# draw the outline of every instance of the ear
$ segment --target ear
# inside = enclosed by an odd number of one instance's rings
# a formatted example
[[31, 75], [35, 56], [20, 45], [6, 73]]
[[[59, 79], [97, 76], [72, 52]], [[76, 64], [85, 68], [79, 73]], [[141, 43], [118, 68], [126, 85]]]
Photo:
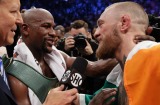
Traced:
[[126, 15], [123, 15], [121, 18], [121, 27], [120, 31], [123, 33], [126, 33], [128, 30], [131, 24], [131, 21], [130, 16]]
[[28, 36], [28, 33], [29, 29], [28, 25], [24, 23], [23, 25], [22, 23], [21, 30], [22, 35], [27, 36]]

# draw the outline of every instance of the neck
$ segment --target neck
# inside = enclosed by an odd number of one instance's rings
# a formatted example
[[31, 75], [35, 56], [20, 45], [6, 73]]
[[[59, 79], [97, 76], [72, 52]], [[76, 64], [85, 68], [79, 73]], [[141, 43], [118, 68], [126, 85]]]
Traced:
[[128, 55], [134, 47], [136, 44], [134, 43], [134, 39], [135, 35], [136, 35], [138, 34], [132, 35], [134, 33], [130, 34], [126, 35], [128, 34], [124, 35], [123, 34], [122, 41], [115, 54], [116, 59], [118, 60], [121, 65], [122, 69], [124, 66], [125, 62]]
[[44, 52], [41, 50], [31, 47], [28, 46], [28, 47], [32, 53], [34, 57], [39, 63], [43, 61], [44, 57]]
[[[126, 49], [126, 46], [122, 45], [120, 45], [118, 49], [118, 51], [117, 49], [115, 56], [116, 54], [116, 58], [120, 64], [120, 65], [122, 69], [123, 70], [126, 59], [130, 51], [131, 50]], [[125, 49], [124, 50], [124, 48], [125, 48]]]

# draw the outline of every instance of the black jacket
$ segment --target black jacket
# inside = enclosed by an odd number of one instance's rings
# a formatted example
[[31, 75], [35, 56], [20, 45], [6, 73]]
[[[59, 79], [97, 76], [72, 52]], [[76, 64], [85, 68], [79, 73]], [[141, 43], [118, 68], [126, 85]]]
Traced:
[[1, 76], [0, 77], [0, 105], [17, 105], [11, 93], [6, 84]]

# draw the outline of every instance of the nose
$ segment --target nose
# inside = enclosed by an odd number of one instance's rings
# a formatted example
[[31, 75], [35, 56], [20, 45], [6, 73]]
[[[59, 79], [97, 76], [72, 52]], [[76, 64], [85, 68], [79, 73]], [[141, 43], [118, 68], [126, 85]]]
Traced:
[[53, 37], [56, 36], [56, 33], [54, 29], [52, 27], [49, 32], [49, 35]]
[[21, 25], [23, 22], [23, 20], [20, 12], [18, 12], [16, 19], [16, 23], [17, 25]]
[[97, 37], [100, 36], [98, 27], [95, 31], [94, 35], [93, 35], [95, 39], [99, 38]]

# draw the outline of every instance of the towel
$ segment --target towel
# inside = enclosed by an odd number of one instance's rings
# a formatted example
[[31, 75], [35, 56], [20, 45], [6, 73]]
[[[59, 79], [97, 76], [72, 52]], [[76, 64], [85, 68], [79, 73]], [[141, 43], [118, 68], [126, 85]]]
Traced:
[[[59, 80], [60, 80], [64, 73], [66, 69], [66, 64], [64, 59], [59, 50], [57, 50], [55, 46], [52, 47], [53, 51], [50, 53], [46, 53], [46, 56], [45, 54], [44, 59], [48, 65], [51, 69], [58, 79]], [[37, 63], [34, 57], [29, 49], [24, 42], [20, 42], [22, 43], [16, 45], [14, 49], [14, 59], [17, 60], [21, 61], [31, 66], [38, 71], [38, 72], [42, 74], [42, 72], [41, 68]], [[30, 88], [28, 88], [30, 101], [32, 105], [42, 105], [42, 104], [39, 100], [38, 98]]]

